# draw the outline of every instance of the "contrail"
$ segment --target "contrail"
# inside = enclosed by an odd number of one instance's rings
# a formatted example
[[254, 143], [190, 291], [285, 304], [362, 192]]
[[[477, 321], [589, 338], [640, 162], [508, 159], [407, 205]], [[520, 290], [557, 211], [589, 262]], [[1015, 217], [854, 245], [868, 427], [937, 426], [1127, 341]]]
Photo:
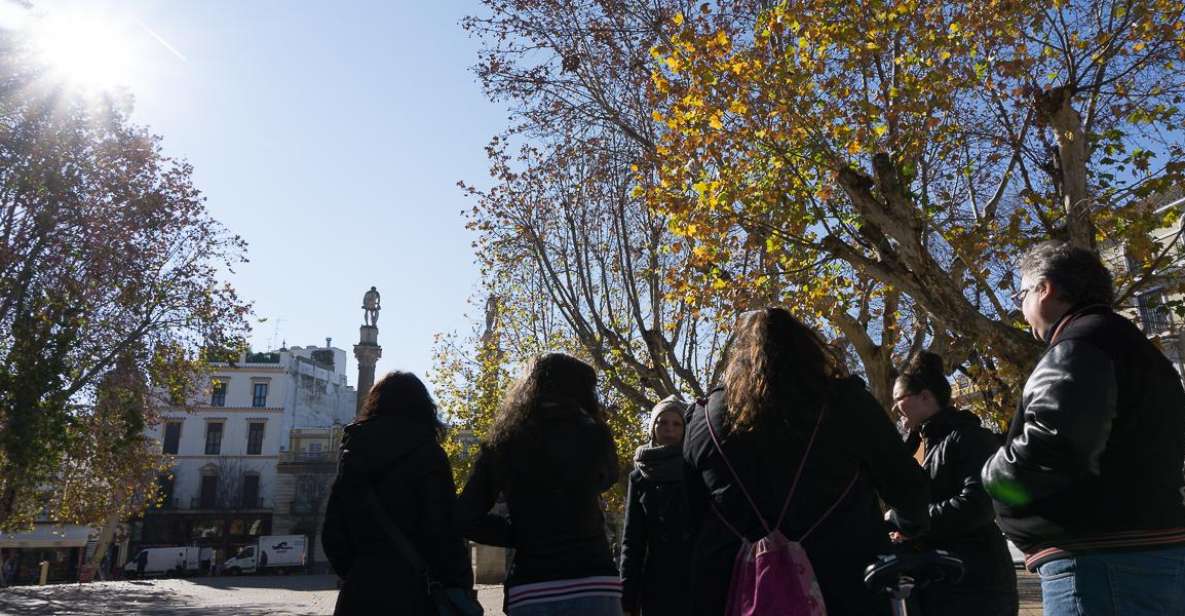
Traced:
[[146, 32], [164, 47], [182, 61], [188, 63], [187, 57], [171, 45], [164, 39], [147, 26], [141, 22], [137, 21], [137, 24]]

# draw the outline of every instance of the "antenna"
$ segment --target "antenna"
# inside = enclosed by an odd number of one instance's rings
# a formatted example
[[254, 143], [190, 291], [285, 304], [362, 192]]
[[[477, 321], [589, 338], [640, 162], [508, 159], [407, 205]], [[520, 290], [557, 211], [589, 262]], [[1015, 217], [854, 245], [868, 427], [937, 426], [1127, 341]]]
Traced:
[[[268, 351], [276, 350], [275, 341], [278, 336], [279, 338], [280, 329], [280, 325], [287, 319], [280, 317], [275, 320], [272, 337], [269, 342]], [[284, 345], [282, 346], [286, 346], [286, 340]]]

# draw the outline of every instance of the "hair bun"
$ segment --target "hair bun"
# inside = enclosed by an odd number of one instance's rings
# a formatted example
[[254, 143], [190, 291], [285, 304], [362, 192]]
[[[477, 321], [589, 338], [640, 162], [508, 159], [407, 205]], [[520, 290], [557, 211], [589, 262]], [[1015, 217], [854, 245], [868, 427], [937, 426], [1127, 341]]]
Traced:
[[922, 377], [929, 382], [932, 382], [933, 378], [945, 379], [945, 373], [942, 357], [932, 352], [924, 351], [920, 353], [911, 361], [907, 371]]

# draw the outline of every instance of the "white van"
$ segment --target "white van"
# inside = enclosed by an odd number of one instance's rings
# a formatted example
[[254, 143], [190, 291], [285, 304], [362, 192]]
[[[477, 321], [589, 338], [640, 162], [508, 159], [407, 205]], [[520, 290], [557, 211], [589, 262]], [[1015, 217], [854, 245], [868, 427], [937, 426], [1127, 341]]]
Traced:
[[144, 548], [125, 563], [124, 572], [126, 577], [135, 577], [153, 575], [171, 575], [180, 576], [204, 573], [213, 555], [213, 548], [190, 546]]
[[307, 547], [307, 537], [302, 535], [261, 536], [256, 543], [242, 548], [239, 553], [227, 560], [223, 566], [223, 571], [232, 575], [249, 573], [278, 572], [303, 567], [306, 561]]

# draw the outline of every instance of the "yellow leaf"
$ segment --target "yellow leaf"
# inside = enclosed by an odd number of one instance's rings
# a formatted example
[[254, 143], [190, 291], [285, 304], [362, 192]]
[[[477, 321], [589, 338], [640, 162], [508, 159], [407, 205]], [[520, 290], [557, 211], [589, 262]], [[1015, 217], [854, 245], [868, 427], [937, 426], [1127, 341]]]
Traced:
[[958, 34], [960, 30], [960, 25], [956, 22], [952, 22], [949, 27], [950, 32], [953, 34]]
[[682, 26], [684, 23], [684, 16], [682, 12], [680, 12], [675, 14], [673, 18], [674, 23], [678, 26]]
[[718, 130], [724, 128], [719, 113], [715, 113], [710, 117], [709, 121], [709, 125], [713, 128]]
[[657, 122], [661, 122], [664, 120], [663, 116], [659, 111], [655, 110], [653, 111], [652, 112], [652, 119]]
[[849, 142], [847, 149], [848, 153], [854, 155], [860, 154], [863, 149], [861, 145], [858, 141], [852, 140], [854, 141]]
[[875, 134], [879, 137], [884, 135], [888, 131], [887, 126], [883, 125], [875, 125], [874, 130]]
[[940, 55], [940, 60], [944, 61], [950, 58], [952, 55], [950, 51], [946, 51], [944, 50]]

